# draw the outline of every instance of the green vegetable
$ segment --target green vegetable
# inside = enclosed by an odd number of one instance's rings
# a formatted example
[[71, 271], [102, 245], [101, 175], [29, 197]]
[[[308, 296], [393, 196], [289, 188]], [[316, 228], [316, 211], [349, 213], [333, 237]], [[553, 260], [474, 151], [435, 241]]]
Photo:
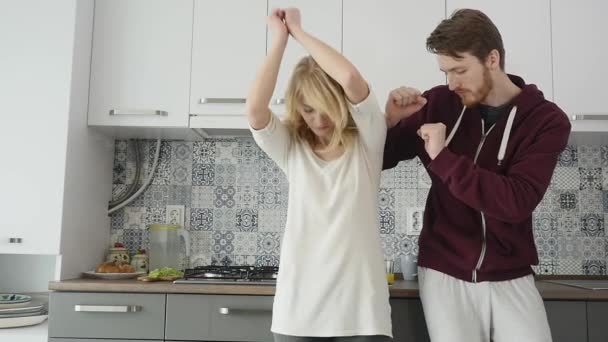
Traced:
[[173, 268], [169, 267], [162, 267], [164, 268], [156, 269], [150, 271], [148, 277], [152, 278], [169, 277], [179, 277], [183, 276], [183, 273]]

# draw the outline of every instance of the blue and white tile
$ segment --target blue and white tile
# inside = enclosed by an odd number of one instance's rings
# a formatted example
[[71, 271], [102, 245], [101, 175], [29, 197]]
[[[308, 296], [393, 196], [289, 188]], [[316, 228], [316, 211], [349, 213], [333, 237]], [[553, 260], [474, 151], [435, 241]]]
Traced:
[[394, 189], [395, 187], [395, 174], [394, 167], [393, 169], [384, 170], [381, 174], [381, 178], [380, 187], [385, 188], [389, 188]]
[[240, 186], [253, 186], [258, 187], [260, 180], [260, 171], [259, 173], [260, 166], [259, 162], [254, 164], [237, 164], [237, 184]]
[[551, 187], [555, 189], [562, 190], [580, 190], [580, 182], [579, 167], [556, 167], [551, 181]]
[[243, 138], [238, 140], [238, 163], [243, 164], [250, 164], [257, 163], [260, 156], [260, 149], [252, 138]]
[[[161, 145], [160, 157], [157, 164], [152, 181], [152, 184], [157, 185], [166, 185], [170, 184], [171, 180], [171, 146], [169, 142], [162, 142]], [[150, 146], [150, 157], [149, 159], [151, 163], [149, 166], [148, 170], [151, 170], [152, 165], [156, 148], [155, 146]]]
[[558, 166], [571, 167], [578, 167], [578, 151], [577, 146], [573, 145], [568, 145], [565, 149], [560, 155], [558, 161]]
[[417, 207], [425, 207], [429, 192], [430, 189], [426, 188], [428, 189], [418, 189], [417, 194]]
[[236, 139], [220, 139], [215, 142], [215, 162], [219, 163], [234, 164], [238, 164], [239, 152], [238, 143]]
[[584, 237], [581, 239], [582, 255], [582, 259], [588, 260], [591, 259], [605, 259], [605, 252], [606, 248], [605, 241], [605, 237]]
[[110, 246], [114, 246], [115, 243], [123, 243], [124, 240], [123, 237], [124, 230], [123, 229], [119, 229], [121, 230], [112, 231], [110, 235]]
[[215, 164], [215, 185], [222, 186], [235, 186], [237, 178], [237, 164]]
[[386, 188], [381, 188], [379, 189], [378, 198], [378, 205], [380, 210], [389, 210], [394, 211], [395, 209], [395, 196], [394, 189]]
[[580, 260], [582, 257], [582, 237], [576, 237], [570, 238], [562, 237], [558, 237], [558, 251], [560, 259], [571, 259]]
[[251, 209], [245, 208], [243, 209], [237, 209], [236, 214], [236, 230], [240, 232], [258, 232], [258, 213], [257, 209]]
[[559, 260], [550, 258], [548, 259], [540, 259], [539, 261], [539, 265], [535, 266], [532, 266], [535, 272], [535, 273], [543, 275], [553, 275], [558, 273], [559, 266], [558, 261]]
[[178, 185], [169, 185], [168, 188], [168, 194], [167, 205], [182, 205], [188, 207], [191, 205], [192, 187], [188, 186]]
[[402, 233], [398, 233], [396, 234], [397, 240], [397, 254], [400, 255], [408, 255], [412, 254], [415, 250], [414, 243], [412, 239], [412, 237]]
[[235, 248], [235, 255], [257, 255], [258, 250], [257, 237], [257, 233], [243, 232], [234, 232], [234, 239], [233, 243]]
[[260, 187], [259, 200], [259, 208], [264, 209], [278, 209], [287, 207], [287, 194], [283, 191], [281, 187], [273, 186], [266, 186], [264, 187]]
[[126, 182], [126, 163], [123, 162], [119, 162], [115, 160], [114, 162], [113, 169], [113, 178], [112, 183], [115, 184], [125, 184]]
[[233, 243], [234, 239], [234, 231], [214, 231], [212, 234], [212, 246], [211, 246], [213, 254], [222, 254], [229, 255], [234, 254], [234, 247]]
[[280, 251], [281, 235], [280, 233], [270, 232], [263, 232], [257, 234], [257, 247], [258, 245], [257, 254], [260, 255], [279, 255]]
[[215, 206], [215, 186], [193, 186], [191, 196], [191, 207], [196, 208], [211, 208]]
[[146, 207], [146, 225], [153, 224], [165, 224], [166, 218], [166, 207], [159, 208], [157, 207]]
[[255, 186], [247, 185], [238, 185], [236, 189], [236, 200], [237, 208], [241, 208], [258, 209], [259, 205], [259, 201], [258, 197], [259, 191], [259, 187]]
[[395, 215], [394, 211], [388, 210], [381, 210], [379, 211], [379, 215], [380, 233], [383, 234], [395, 234]]
[[264, 158], [259, 160], [259, 186], [280, 186], [287, 183], [285, 175], [278, 165], [271, 160], [266, 158]]
[[229, 266], [236, 265], [235, 260], [235, 256], [231, 254], [222, 253], [218, 253], [216, 254], [212, 254], [211, 257], [211, 265]]
[[112, 200], [116, 200], [117, 199], [125, 193], [127, 189], [127, 185], [125, 184], [112, 184]]
[[581, 225], [580, 218], [577, 213], [567, 214], [559, 214], [558, 221], [558, 236], [566, 238], [580, 237], [584, 236], [581, 229]]
[[192, 169], [192, 185], [197, 186], [206, 186], [215, 185], [215, 168], [213, 164], [193, 164]]
[[193, 142], [183, 141], [173, 142], [172, 151], [172, 161], [177, 162], [192, 163], [193, 159]]
[[115, 148], [114, 150], [115, 154], [118, 153], [126, 153], [128, 150], [128, 142], [127, 140], [117, 139], [114, 144]]
[[579, 168], [580, 178], [581, 182], [580, 187], [581, 190], [602, 190], [602, 186], [603, 182], [602, 177], [602, 168]]
[[147, 247], [146, 240], [147, 242], [147, 231], [142, 229], [123, 229], [123, 242], [125, 247], [129, 250], [130, 254], [134, 254], [137, 250], [142, 249], [146, 249]]
[[192, 165], [197, 164], [201, 165], [206, 164], [214, 164], [216, 161], [216, 141], [212, 140], [204, 140], [202, 141], [197, 141], [192, 143]]
[[601, 147], [598, 145], [578, 145], [578, 161], [579, 167], [588, 168], [600, 168], [602, 165]]
[[602, 170], [602, 189], [607, 190], [608, 190], [608, 167], [603, 167]]
[[125, 229], [146, 229], [146, 207], [130, 207], [128, 206], [124, 208], [125, 225]]
[[585, 213], [580, 216], [581, 221], [580, 226], [584, 236], [597, 237], [602, 237], [606, 236], [605, 232], [604, 221], [604, 214], [589, 213]]
[[553, 259], [558, 258], [559, 254], [558, 249], [558, 238], [554, 236], [545, 236], [541, 235], [535, 237], [535, 242], [539, 258], [544, 259]]
[[216, 186], [214, 192], [215, 196], [214, 205], [217, 208], [232, 208], [236, 207], [235, 194], [236, 196], [236, 190], [234, 186]]
[[175, 162], [171, 164], [171, 168], [170, 183], [173, 185], [177, 185], [192, 186], [192, 163], [181, 162]]
[[560, 259], [559, 261], [558, 270], [557, 274], [564, 275], [578, 275], [582, 274], [582, 261], [578, 259], [567, 258], [565, 259]]
[[582, 270], [584, 275], [589, 275], [598, 276], [600, 275], [605, 276], [606, 274], [606, 260], [584, 260], [582, 264]]
[[579, 194], [579, 211], [582, 213], [603, 213], [603, 201], [602, 196], [603, 194], [601, 190], [596, 190], [588, 189], [590, 190], [580, 191]]
[[398, 237], [394, 234], [382, 234], [381, 237], [381, 246], [383, 250], [385, 260], [395, 260], [399, 253], [399, 244]]
[[214, 208], [213, 211], [213, 230], [221, 230], [232, 231], [236, 229], [236, 209], [232, 208]]
[[235, 255], [235, 264], [238, 265], [247, 265], [254, 266], [256, 265], [257, 257], [256, 255], [237, 255], [239, 254]]
[[418, 189], [418, 168], [415, 161], [409, 160], [411, 161], [403, 161], [398, 164], [394, 169], [394, 183], [396, 189]]
[[189, 224], [190, 230], [197, 231], [212, 231], [214, 227], [213, 223], [214, 217], [214, 210], [210, 208], [190, 208], [190, 220]]
[[533, 213], [533, 224], [535, 232], [538, 234], [546, 236], [558, 236], [558, 225], [559, 215], [555, 213], [544, 213]]
[[578, 212], [579, 204], [579, 192], [574, 190], [559, 190], [555, 192], [556, 196], [555, 199], [556, 203], [553, 204], [553, 208], [550, 208], [551, 212]]
[[287, 218], [287, 214], [286, 210], [276, 209], [258, 209], [258, 216], [259, 214], [258, 223], [258, 232], [280, 232], [284, 231]]
[[255, 265], [258, 266], [274, 266], [278, 267], [279, 265], [279, 257], [276, 255], [260, 255], [256, 256], [256, 261]]
[[205, 254], [192, 254], [190, 258], [190, 262], [189, 267], [193, 268], [199, 266], [207, 266], [212, 264], [212, 259], [210, 251], [209, 253]]
[[602, 193], [603, 211], [604, 213], [608, 213], [608, 188], [607, 190], [603, 190]]
[[561, 191], [550, 188], [545, 192], [542, 199], [535, 209], [535, 212], [540, 213], [545, 213], [558, 212], [562, 209], [560, 209], [559, 195], [558, 191]]
[[191, 255], [201, 255], [210, 256], [212, 252], [212, 245], [213, 233], [208, 231], [189, 231], [190, 239], [190, 249]]
[[166, 206], [168, 201], [168, 186], [164, 185], [150, 185], [146, 190], [144, 196], [145, 196], [144, 201], [145, 206], [158, 208]]
[[608, 167], [608, 146], [606, 145], [602, 146], [601, 147], [601, 153], [602, 163], [602, 167]]
[[116, 231], [124, 229], [125, 222], [124, 213], [124, 208], [117, 210], [111, 214], [110, 219], [111, 229], [112, 231]]

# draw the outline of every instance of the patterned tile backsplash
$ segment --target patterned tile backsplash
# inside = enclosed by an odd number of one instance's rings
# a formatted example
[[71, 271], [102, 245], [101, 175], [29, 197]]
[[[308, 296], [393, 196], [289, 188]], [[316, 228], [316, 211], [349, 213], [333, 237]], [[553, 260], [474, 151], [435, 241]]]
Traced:
[[[200, 141], [168, 141], [162, 143], [159, 163], [152, 182], [146, 191], [126, 207], [114, 213], [111, 218], [111, 234], [113, 242], [122, 241], [131, 252], [148, 246], [147, 224], [165, 223], [167, 205], [185, 205], [185, 226], [191, 237], [191, 252], [190, 265], [225, 264], [278, 265], [280, 247], [286, 216], [288, 185], [284, 174], [257, 146], [251, 138], [219, 138]], [[540, 260], [537, 273], [607, 275], [608, 237], [605, 232], [608, 219], [608, 146], [569, 146], [561, 155], [549, 189], [534, 213], [535, 236]], [[417, 159], [400, 163], [395, 169], [383, 171], [379, 196], [379, 216], [382, 244], [386, 258], [398, 260], [400, 254], [418, 254], [418, 235], [421, 215], [430, 186], [430, 178]], [[116, 140], [112, 194], [116, 197], [126, 190], [135, 177], [135, 155], [132, 142]], [[151, 169], [156, 145], [155, 141], [140, 141], [140, 149], [143, 153], [143, 176]]]

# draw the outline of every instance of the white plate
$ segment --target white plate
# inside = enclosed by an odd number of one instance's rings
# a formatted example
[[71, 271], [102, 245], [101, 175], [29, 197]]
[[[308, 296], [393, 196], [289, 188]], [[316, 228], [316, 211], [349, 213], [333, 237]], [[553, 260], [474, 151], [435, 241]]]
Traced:
[[31, 296], [27, 295], [10, 293], [0, 293], [0, 304], [15, 304], [26, 303], [31, 301]]
[[23, 317], [8, 318], [0, 319], [0, 328], [7, 328], [27, 326], [38, 324], [46, 320], [48, 315], [44, 314], [44, 315], [33, 316]]
[[0, 322], [3, 320], [10, 318], [23, 317], [35, 316], [46, 315], [48, 314], [47, 310], [37, 310], [33, 312], [19, 313], [4, 314], [0, 315]]
[[23, 313], [39, 311], [43, 309], [44, 305], [42, 304], [36, 304], [37, 305], [19, 307], [9, 308], [0, 308], [0, 315], [15, 313]]
[[87, 271], [82, 274], [86, 277], [102, 279], [114, 280], [121, 279], [128, 279], [135, 278], [139, 276], [147, 274], [144, 272], [122, 273], [99, 273], [92, 271]]

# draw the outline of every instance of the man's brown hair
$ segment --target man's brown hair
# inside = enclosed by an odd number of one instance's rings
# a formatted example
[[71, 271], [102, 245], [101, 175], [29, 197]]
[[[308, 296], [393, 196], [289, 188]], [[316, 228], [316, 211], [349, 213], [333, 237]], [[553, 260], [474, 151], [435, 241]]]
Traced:
[[491, 51], [495, 49], [499, 52], [500, 58], [500, 68], [504, 71], [505, 53], [501, 36], [497, 28], [487, 15], [478, 10], [470, 9], [461, 9], [455, 11], [449, 19], [444, 19], [435, 29], [427, 39], [426, 43], [428, 51], [436, 54], [446, 55], [456, 58], [461, 58], [463, 53], [469, 53], [477, 58], [483, 63]]

